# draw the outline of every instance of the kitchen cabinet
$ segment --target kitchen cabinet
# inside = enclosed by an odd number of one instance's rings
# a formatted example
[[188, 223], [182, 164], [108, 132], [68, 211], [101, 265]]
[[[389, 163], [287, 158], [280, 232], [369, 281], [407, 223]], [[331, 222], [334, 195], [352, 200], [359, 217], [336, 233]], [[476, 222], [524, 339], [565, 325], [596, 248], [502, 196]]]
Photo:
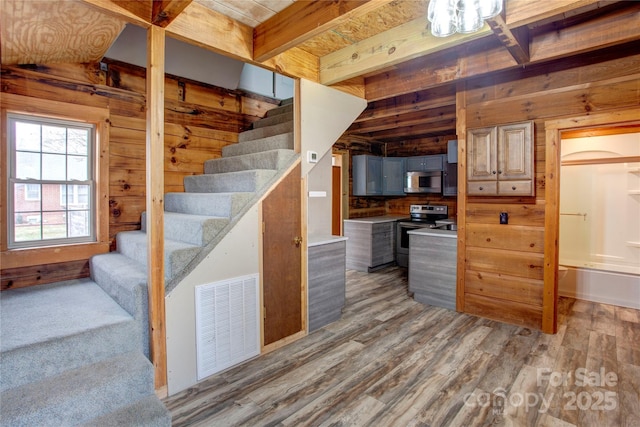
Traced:
[[363, 196], [382, 195], [382, 157], [366, 155], [358, 155], [352, 157], [353, 193], [354, 196]]
[[535, 189], [533, 178], [534, 164], [533, 121], [473, 129], [467, 129], [467, 195], [516, 196], [533, 196]]
[[406, 167], [405, 162], [405, 158], [399, 157], [383, 157], [382, 169], [383, 177], [382, 179], [383, 195], [396, 195], [405, 196], [404, 189], [404, 182]]
[[332, 236], [325, 239], [310, 239], [308, 249], [308, 323], [309, 333], [341, 318], [343, 308], [345, 304], [346, 276], [346, 238]]
[[440, 155], [419, 156], [407, 157], [406, 169], [408, 171], [442, 171], [446, 155]]
[[370, 272], [389, 265], [395, 262], [395, 255], [396, 225], [397, 221], [401, 217], [373, 217], [371, 218], [365, 218], [344, 220], [344, 236], [348, 238], [346, 246], [346, 268], [361, 271]]
[[445, 163], [444, 167], [443, 178], [443, 188], [442, 192], [443, 196], [457, 196], [458, 192], [458, 163]]
[[367, 155], [357, 155], [352, 157], [353, 191], [353, 196], [374, 196], [397, 195], [404, 196], [405, 157], [383, 157]]
[[457, 231], [423, 229], [417, 230], [409, 231], [409, 255], [408, 288], [413, 294], [416, 301], [426, 304], [456, 310], [457, 238]]

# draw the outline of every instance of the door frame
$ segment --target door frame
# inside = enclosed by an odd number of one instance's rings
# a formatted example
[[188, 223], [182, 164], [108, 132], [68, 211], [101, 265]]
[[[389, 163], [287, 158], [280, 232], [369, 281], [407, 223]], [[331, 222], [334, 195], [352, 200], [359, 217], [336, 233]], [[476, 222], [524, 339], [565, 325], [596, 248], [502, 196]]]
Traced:
[[560, 168], [561, 164], [560, 153], [561, 133], [565, 131], [600, 126], [613, 127], [623, 125], [640, 124], [640, 108], [600, 113], [589, 115], [545, 121], [544, 125], [546, 134], [545, 149], [545, 227], [544, 250], [544, 274], [542, 320], [542, 332], [553, 334], [557, 333], [558, 279], [559, 251], [559, 236]]

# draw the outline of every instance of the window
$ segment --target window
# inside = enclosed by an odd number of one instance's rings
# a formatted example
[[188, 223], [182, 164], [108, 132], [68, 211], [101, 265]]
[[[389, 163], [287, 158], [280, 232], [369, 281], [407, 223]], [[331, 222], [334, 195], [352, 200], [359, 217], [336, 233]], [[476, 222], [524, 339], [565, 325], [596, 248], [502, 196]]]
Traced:
[[95, 136], [95, 126], [86, 123], [17, 114], [8, 114], [9, 169], [9, 248], [46, 246], [55, 244], [89, 242], [95, 242], [95, 218], [94, 211], [95, 189], [93, 165], [93, 151]]

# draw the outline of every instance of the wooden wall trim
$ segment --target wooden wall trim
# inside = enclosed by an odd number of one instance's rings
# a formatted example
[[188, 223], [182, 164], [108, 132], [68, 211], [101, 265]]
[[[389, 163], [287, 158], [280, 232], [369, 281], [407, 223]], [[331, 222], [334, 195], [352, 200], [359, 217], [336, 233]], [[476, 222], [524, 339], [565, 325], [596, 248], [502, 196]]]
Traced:
[[[96, 125], [95, 165], [96, 195], [96, 241], [91, 243], [76, 244], [8, 250], [6, 233], [1, 233], [0, 250], [0, 264], [3, 269], [24, 267], [88, 259], [92, 255], [109, 251], [109, 218], [108, 214], [109, 190], [109, 110], [105, 108], [79, 105], [7, 93], [2, 93], [0, 104], [2, 119], [2, 147], [0, 154], [2, 158], [1, 169], [7, 171], [7, 155], [6, 148], [7, 133], [5, 116], [8, 112], [23, 113], [39, 116], [87, 122]], [[1, 179], [0, 193], [2, 210], [0, 220], [1, 227], [6, 227], [8, 213], [4, 202], [7, 196], [6, 172]]]
[[147, 70], [146, 89], [147, 97], [146, 160], [147, 254], [150, 343], [150, 357], [155, 369], [155, 389], [160, 398], [167, 395], [166, 327], [165, 304], [164, 233], [164, 106], [165, 29], [152, 25], [147, 31]]
[[557, 333], [557, 274], [559, 251], [559, 219], [560, 175], [560, 143], [563, 130], [572, 130], [583, 128], [620, 124], [626, 126], [633, 124], [640, 123], [640, 107], [628, 110], [623, 110], [576, 117], [545, 121], [546, 137], [546, 150], [545, 173], [546, 177], [545, 206], [544, 274], [542, 318], [542, 331], [546, 333]]
[[467, 207], [466, 170], [466, 132], [467, 122], [466, 118], [467, 112], [466, 85], [465, 81], [457, 84], [456, 97], [456, 131], [458, 139], [458, 186], [457, 209], [458, 240], [457, 245], [457, 271], [456, 294], [456, 311], [465, 312], [465, 290], [466, 264], [466, 211]]

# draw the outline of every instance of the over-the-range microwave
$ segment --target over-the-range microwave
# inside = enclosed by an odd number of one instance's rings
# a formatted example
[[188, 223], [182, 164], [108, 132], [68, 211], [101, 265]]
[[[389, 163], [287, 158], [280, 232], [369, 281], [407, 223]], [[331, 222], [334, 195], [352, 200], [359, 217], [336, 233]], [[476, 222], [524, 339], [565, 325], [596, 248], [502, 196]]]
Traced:
[[442, 171], [410, 171], [406, 173], [404, 191], [406, 193], [442, 193]]

